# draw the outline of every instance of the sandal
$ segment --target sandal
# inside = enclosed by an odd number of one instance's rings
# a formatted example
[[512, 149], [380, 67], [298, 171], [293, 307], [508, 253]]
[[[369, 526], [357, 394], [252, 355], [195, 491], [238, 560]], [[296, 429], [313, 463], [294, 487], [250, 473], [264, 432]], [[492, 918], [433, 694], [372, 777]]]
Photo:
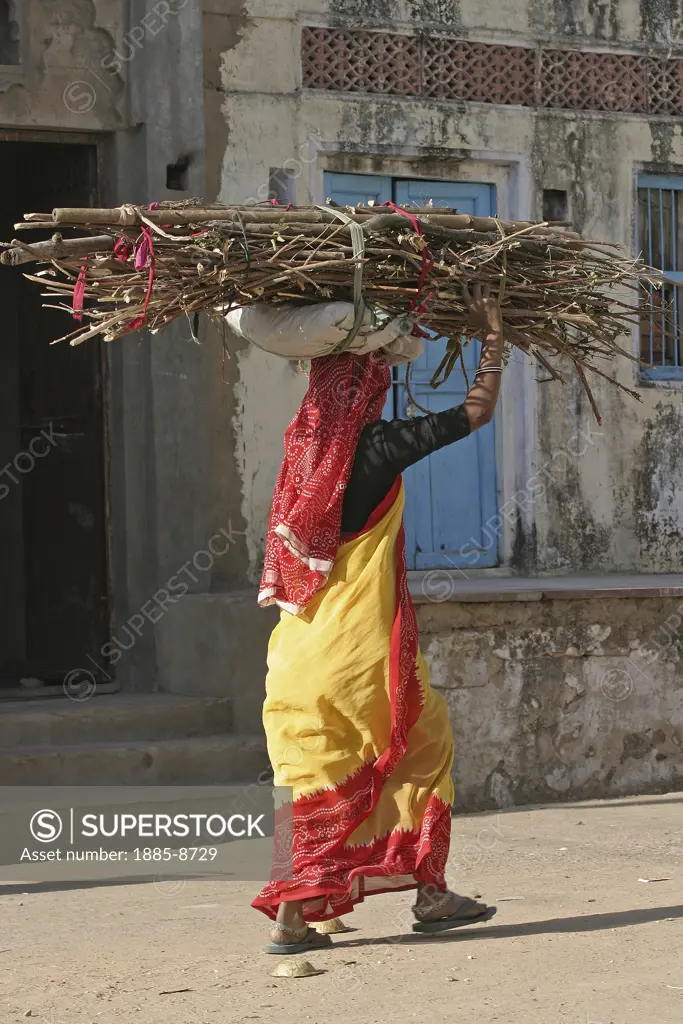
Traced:
[[285, 935], [290, 936], [293, 941], [285, 943], [270, 942], [266, 949], [267, 954], [291, 955], [302, 953], [315, 949], [325, 948], [333, 945], [331, 935], [320, 933], [306, 925], [303, 929], [294, 929], [274, 921], [272, 927]]
[[424, 933], [435, 933], [491, 920], [497, 911], [497, 907], [487, 907], [480, 913], [476, 915], [463, 914], [463, 910], [476, 906], [476, 901], [469, 898], [463, 898], [457, 913], [441, 918], [425, 920], [426, 915], [435, 911], [446, 905], [451, 899], [453, 894], [449, 892], [435, 905], [430, 906], [428, 910], [421, 910], [417, 905], [412, 908], [418, 923], [413, 925], [413, 931]]

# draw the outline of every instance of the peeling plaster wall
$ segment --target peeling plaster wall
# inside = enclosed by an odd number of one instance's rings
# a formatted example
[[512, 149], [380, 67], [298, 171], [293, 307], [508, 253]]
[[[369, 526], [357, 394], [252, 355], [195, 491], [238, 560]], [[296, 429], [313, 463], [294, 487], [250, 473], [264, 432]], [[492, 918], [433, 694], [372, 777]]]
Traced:
[[116, 0], [65, 0], [46, 3], [39, 0], [21, 0], [4, 6], [9, 13], [12, 34], [16, 37], [17, 61], [0, 68], [0, 115], [4, 124], [83, 131], [115, 130], [126, 123], [124, 78], [107, 61], [121, 47], [127, 27], [127, 7]]
[[[221, 159], [220, 199], [234, 202], [265, 197], [270, 169], [288, 167], [297, 202], [322, 201], [324, 170], [372, 171], [401, 176], [488, 181], [496, 183], [502, 215], [540, 216], [543, 188], [568, 189], [572, 221], [587, 235], [620, 242], [633, 252], [635, 175], [640, 168], [683, 173], [683, 125], [674, 119], [574, 112], [307, 91], [300, 90], [300, 24], [385, 26], [388, 30], [446, 32], [485, 41], [537, 43], [683, 55], [683, 3], [665, 0], [580, 0], [520, 3], [441, 0], [314, 0], [304, 12], [284, 0], [247, 0], [242, 6], [213, 3], [211, 8], [230, 36], [220, 64], [221, 121], [229, 138]], [[514, 572], [567, 572], [680, 571], [683, 567], [683, 468], [676, 454], [680, 447], [681, 387], [641, 386], [634, 367], [623, 359], [618, 365], [619, 378], [629, 387], [638, 386], [641, 404], [598, 382], [594, 391], [605, 421], [599, 429], [579, 385], [534, 384], [538, 371], [524, 368], [525, 390], [506, 382], [498, 423], [503, 441], [498, 454], [501, 503], [520, 486], [533, 492], [525, 520], [504, 529], [504, 565]], [[249, 576], [257, 574], [268, 511], [267, 479], [274, 480], [281, 448], [273, 444], [267, 451], [251, 439], [254, 422], [278, 431], [286, 411], [293, 414], [302, 390], [286, 365], [253, 376], [239, 394], [241, 412], [234, 421], [245, 519], [250, 521]], [[565, 457], [578, 431], [588, 431], [592, 439], [580, 456]], [[532, 429], [521, 433], [515, 410], [523, 393]], [[268, 395], [278, 395], [278, 410], [270, 419]], [[532, 486], [534, 467], [542, 471], [544, 487]], [[636, 352], [636, 340], [628, 337], [623, 342]], [[263, 488], [251, 488], [256, 477], [264, 481]]]

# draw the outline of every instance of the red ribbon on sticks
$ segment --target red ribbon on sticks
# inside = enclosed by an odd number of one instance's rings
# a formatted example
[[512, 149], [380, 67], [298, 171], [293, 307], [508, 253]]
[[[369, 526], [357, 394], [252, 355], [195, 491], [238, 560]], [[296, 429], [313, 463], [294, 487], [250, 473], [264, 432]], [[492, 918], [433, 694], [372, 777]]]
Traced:
[[[409, 312], [417, 314], [425, 312], [429, 301], [433, 293], [431, 291], [423, 300], [422, 295], [427, 277], [435, 262], [428, 246], [425, 241], [421, 251], [422, 264], [417, 286], [417, 293], [409, 306]], [[418, 236], [424, 238], [422, 227], [418, 219], [407, 210], [390, 201], [379, 205], [388, 207], [409, 220]], [[413, 331], [414, 335], [425, 337], [423, 333], [417, 325], [416, 325]]]
[[84, 307], [84, 302], [86, 286], [86, 266], [85, 261], [81, 266], [73, 291], [72, 312], [73, 320], [82, 321], [82, 311]]
[[134, 248], [134, 245], [128, 237], [124, 236], [117, 240], [114, 247], [114, 254], [115, 258], [124, 263], [128, 260]]
[[[269, 200], [269, 204], [278, 207], [281, 205], [276, 198], [272, 198]], [[292, 208], [293, 204], [291, 202], [287, 204], [283, 212], [287, 212]]]
[[[136, 330], [145, 324], [148, 306], [154, 286], [155, 264], [155, 256], [152, 232], [144, 223], [141, 227], [142, 238], [135, 251], [135, 270], [142, 270], [149, 264], [148, 284], [141, 314], [129, 322], [126, 326], [128, 330]], [[156, 209], [159, 203], [154, 202], [149, 204], [148, 210]]]

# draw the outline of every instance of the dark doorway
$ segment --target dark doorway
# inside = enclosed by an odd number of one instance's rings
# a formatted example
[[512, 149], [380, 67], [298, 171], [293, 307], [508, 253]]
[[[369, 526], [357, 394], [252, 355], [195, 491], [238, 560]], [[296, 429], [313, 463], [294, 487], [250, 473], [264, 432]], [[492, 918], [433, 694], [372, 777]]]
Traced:
[[0, 0], [0, 64], [7, 65], [15, 65], [19, 63], [19, 29], [14, 10], [14, 0]]
[[[98, 338], [79, 347], [49, 343], [75, 326], [66, 313], [41, 308], [40, 286], [23, 278], [23, 271], [35, 272], [35, 263], [16, 268], [0, 267], [0, 564], [4, 568], [0, 604], [0, 695], [21, 685], [35, 695], [42, 688], [25, 680], [41, 680], [44, 686], [62, 682], [66, 674], [82, 665], [89, 654], [96, 660], [108, 630], [102, 349]], [[27, 212], [47, 212], [58, 206], [92, 206], [97, 198], [97, 153], [94, 145], [11, 141], [0, 142], [0, 239], [7, 241], [19, 234], [12, 227]], [[32, 242], [50, 235], [24, 232], [19, 236]]]

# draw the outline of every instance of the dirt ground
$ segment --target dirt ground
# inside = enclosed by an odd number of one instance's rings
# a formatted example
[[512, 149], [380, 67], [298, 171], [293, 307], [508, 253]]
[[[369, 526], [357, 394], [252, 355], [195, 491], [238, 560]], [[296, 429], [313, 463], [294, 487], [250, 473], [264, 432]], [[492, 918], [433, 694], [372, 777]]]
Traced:
[[372, 897], [345, 920], [355, 930], [334, 938], [334, 948], [308, 957], [324, 973], [305, 979], [275, 979], [269, 975], [280, 959], [263, 953], [267, 920], [248, 906], [255, 884], [219, 882], [156, 883], [78, 887], [0, 885], [0, 1022], [35, 1020], [41, 1024], [213, 1024], [316, 1021], [326, 1024], [406, 1024], [411, 1021], [540, 1024], [677, 1024], [683, 1023], [683, 793], [667, 796], [517, 810], [455, 819], [449, 881], [462, 892], [481, 894], [499, 910], [493, 922], [438, 937], [415, 936], [410, 927], [411, 893]]

